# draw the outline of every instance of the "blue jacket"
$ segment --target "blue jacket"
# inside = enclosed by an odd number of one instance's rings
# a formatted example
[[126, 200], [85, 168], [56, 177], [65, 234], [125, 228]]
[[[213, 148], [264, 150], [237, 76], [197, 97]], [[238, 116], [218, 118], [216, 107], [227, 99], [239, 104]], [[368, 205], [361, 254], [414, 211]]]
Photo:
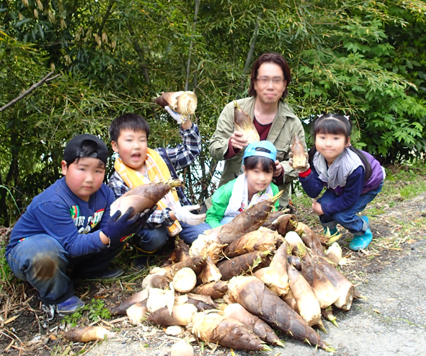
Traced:
[[28, 237], [40, 234], [46, 234], [56, 239], [68, 253], [70, 258], [98, 252], [108, 247], [100, 241], [99, 233], [106, 224], [110, 216], [110, 205], [115, 199], [112, 190], [104, 184], [96, 193], [92, 194], [88, 202], [84, 201], [71, 192], [66, 183], [64, 178], [58, 180], [44, 191], [35, 197], [23, 215], [18, 221], [12, 231], [9, 244], [6, 248], [6, 256], [19, 241]]
[[365, 181], [365, 169], [363, 165], [355, 169], [347, 178], [345, 186], [338, 186], [334, 189], [329, 188], [327, 184], [328, 183], [321, 180], [313, 164], [310, 173], [305, 177], [299, 177], [299, 179], [305, 192], [312, 198], [316, 198], [321, 192], [324, 187], [331, 190], [336, 194], [339, 195], [339, 198], [330, 203], [321, 204], [321, 208], [325, 214], [330, 216], [335, 213], [347, 210], [354, 205], [362, 194], [375, 189], [384, 181], [384, 174], [380, 163], [371, 155], [365, 151], [361, 151], [370, 163], [372, 171], [371, 175], [367, 181]]

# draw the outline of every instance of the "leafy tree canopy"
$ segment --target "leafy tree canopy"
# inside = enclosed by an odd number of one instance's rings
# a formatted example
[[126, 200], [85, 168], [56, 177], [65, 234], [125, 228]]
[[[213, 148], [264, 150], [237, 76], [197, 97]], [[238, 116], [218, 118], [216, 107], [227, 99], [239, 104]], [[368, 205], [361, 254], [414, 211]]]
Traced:
[[193, 199], [202, 201], [212, 193], [217, 164], [208, 155], [208, 140], [214, 132], [217, 118], [225, 104], [232, 99], [247, 96], [251, 66], [260, 54], [273, 51], [283, 54], [289, 63], [292, 73], [288, 102], [309, 130], [310, 123], [319, 113], [334, 112], [349, 114], [356, 123], [355, 146], [367, 150], [383, 161], [389, 163], [419, 155], [425, 151], [426, 109], [426, 56], [424, 49], [426, 42], [426, 2], [418, 0], [368, 0], [298, 1], [279, 0], [272, 2], [253, 0], [221, 1], [147, 0], [100, 0], [96, 1], [66, 0], [0, 0], [0, 76], [1, 80], [0, 107], [4, 106], [53, 70], [55, 77], [0, 113], [0, 193], [0, 223], [6, 225], [14, 222], [33, 197], [57, 179], [64, 145], [73, 135], [84, 132], [97, 134], [108, 143], [107, 127], [113, 118], [124, 112], [136, 112], [147, 118], [152, 128], [150, 147], [173, 145], [181, 141], [176, 124], [152, 103], [155, 95], [163, 91], [194, 90], [198, 97], [197, 122], [203, 137], [203, 152], [197, 165], [185, 170], [186, 189]]

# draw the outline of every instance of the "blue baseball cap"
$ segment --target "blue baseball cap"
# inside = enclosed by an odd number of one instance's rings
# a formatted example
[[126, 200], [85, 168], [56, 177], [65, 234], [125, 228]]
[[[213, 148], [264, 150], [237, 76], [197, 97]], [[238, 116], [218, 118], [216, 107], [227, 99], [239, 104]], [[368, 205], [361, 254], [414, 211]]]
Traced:
[[265, 140], [263, 141], [259, 141], [251, 143], [247, 146], [244, 153], [243, 160], [248, 157], [256, 156], [269, 158], [270, 159], [275, 162], [276, 159], [277, 151], [275, 147], [271, 142]]

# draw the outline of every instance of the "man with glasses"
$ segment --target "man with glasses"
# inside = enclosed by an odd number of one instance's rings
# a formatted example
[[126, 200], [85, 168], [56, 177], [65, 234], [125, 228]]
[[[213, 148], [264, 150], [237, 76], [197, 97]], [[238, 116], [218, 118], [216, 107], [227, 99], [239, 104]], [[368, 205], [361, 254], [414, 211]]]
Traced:
[[[298, 173], [289, 164], [289, 155], [293, 137], [296, 133], [303, 143], [306, 151], [305, 136], [301, 122], [284, 101], [288, 93], [288, 85], [291, 81], [290, 69], [284, 58], [276, 53], [265, 53], [258, 58], [254, 64], [251, 74], [249, 93], [250, 97], [238, 100], [238, 104], [252, 118], [261, 140], [267, 140], [273, 143], [277, 150], [276, 170], [273, 177], [273, 181], [284, 193], [280, 199], [280, 207], [288, 206], [291, 181], [298, 178]], [[234, 105], [233, 101], [225, 106], [218, 120], [215, 133], [210, 140], [209, 152], [215, 160], [225, 160], [223, 173], [219, 185], [220, 186], [236, 178], [241, 173], [241, 164], [244, 151], [248, 143], [234, 127]], [[207, 209], [212, 204], [206, 201]]]

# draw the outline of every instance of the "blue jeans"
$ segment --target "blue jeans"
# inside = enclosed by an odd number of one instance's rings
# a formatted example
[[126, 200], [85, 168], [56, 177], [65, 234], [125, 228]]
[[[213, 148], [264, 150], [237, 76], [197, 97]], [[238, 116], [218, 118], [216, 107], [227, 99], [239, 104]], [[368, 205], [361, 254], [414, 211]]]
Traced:
[[[383, 181], [377, 188], [373, 190], [361, 195], [357, 202], [349, 209], [329, 215], [324, 214], [319, 217], [320, 221], [324, 228], [334, 229], [338, 223], [355, 235], [363, 235], [368, 228], [368, 224], [358, 216], [356, 214], [365, 209], [366, 205], [372, 201], [382, 189]], [[322, 204], [332, 202], [340, 197], [331, 190], [327, 190], [317, 201]]]
[[[149, 253], [157, 250], [163, 247], [167, 242], [169, 237], [168, 230], [165, 226], [160, 226], [162, 227], [152, 229], [148, 228], [141, 229], [138, 234], [141, 238], [137, 244], [140, 249]], [[199, 235], [205, 233], [203, 232], [212, 228], [207, 223], [203, 223], [196, 225], [191, 225], [181, 222], [180, 223], [182, 230], [179, 234], [179, 236], [186, 244], [190, 245], [197, 239]]]
[[57, 240], [50, 236], [45, 234], [30, 236], [17, 244], [6, 257], [9, 265], [16, 277], [29, 283], [38, 291], [41, 301], [45, 304], [57, 304], [66, 300], [74, 294], [74, 289], [72, 280], [67, 274], [67, 269], [73, 269], [74, 273], [79, 273], [83, 278], [86, 273], [94, 273], [104, 271], [113, 258], [122, 250], [122, 244], [113, 249], [106, 249], [96, 253], [82, 256], [75, 258], [70, 258], [67, 252]]

